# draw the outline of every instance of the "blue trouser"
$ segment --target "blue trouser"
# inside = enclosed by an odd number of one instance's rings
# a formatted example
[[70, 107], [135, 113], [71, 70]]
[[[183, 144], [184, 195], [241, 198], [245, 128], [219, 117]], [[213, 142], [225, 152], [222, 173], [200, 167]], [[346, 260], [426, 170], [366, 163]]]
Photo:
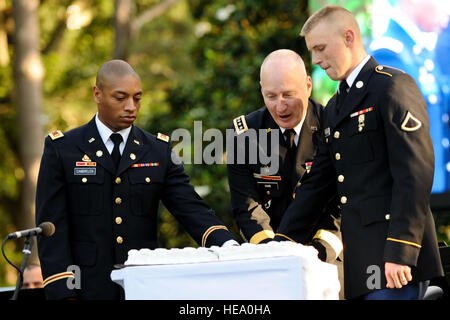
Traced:
[[363, 300], [419, 300], [423, 299], [423, 297], [428, 286], [429, 281], [424, 281], [426, 282], [421, 282], [413, 284], [406, 285], [399, 289], [395, 288], [396, 289], [383, 289], [377, 290], [368, 294], [364, 296]]

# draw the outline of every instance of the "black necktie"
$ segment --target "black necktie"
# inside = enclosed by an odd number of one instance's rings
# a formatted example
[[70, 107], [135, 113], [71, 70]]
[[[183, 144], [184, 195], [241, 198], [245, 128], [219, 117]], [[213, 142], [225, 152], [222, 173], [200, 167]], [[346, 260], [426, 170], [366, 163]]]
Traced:
[[288, 149], [289, 156], [290, 156], [292, 160], [294, 160], [296, 151], [296, 147], [294, 139], [295, 139], [295, 135], [296, 133], [294, 129], [286, 129], [283, 134], [286, 140], [287, 145]]
[[111, 155], [116, 168], [117, 170], [120, 160], [121, 156], [119, 148], [120, 143], [124, 140], [123, 139], [121, 135], [117, 133], [112, 133], [114, 134], [111, 134], [110, 138], [113, 142], [114, 143], [114, 147], [112, 152]]
[[349, 88], [347, 83], [346, 80], [342, 80], [339, 85], [339, 92], [337, 98], [336, 110], [340, 110], [347, 95], [347, 89]]

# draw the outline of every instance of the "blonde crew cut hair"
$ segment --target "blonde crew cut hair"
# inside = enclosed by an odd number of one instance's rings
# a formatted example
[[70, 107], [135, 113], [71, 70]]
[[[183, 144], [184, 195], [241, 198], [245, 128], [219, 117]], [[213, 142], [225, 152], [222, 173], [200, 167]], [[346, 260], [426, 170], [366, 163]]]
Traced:
[[300, 36], [304, 36], [308, 34], [319, 22], [326, 18], [331, 19], [336, 19], [336, 13], [347, 15], [354, 16], [351, 12], [344, 8], [340, 6], [330, 4], [323, 7], [310, 16], [301, 29]]

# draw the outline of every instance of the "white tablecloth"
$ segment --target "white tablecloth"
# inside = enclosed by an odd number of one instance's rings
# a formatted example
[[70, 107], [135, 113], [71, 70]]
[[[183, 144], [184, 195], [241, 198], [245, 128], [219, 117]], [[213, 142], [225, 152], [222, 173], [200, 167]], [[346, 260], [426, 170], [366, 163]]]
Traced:
[[258, 300], [337, 299], [340, 287], [338, 279], [336, 266], [318, 261], [313, 263], [304, 261], [298, 256], [228, 261], [184, 264], [131, 266], [112, 271], [110, 279], [123, 286], [126, 300]]

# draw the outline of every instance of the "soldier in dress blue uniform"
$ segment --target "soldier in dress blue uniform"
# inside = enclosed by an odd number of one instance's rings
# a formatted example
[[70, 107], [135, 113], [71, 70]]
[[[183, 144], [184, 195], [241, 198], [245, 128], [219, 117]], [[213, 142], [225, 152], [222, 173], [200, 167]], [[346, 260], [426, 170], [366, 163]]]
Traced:
[[388, 3], [382, 12], [378, 12], [382, 21], [388, 16], [384, 32], [380, 35], [376, 34], [369, 48], [369, 53], [381, 64], [399, 69], [413, 77], [418, 85], [427, 103], [431, 126], [430, 133], [433, 143], [435, 155], [435, 169], [432, 192], [444, 192], [450, 185], [449, 173], [446, 168], [446, 164], [450, 161], [450, 134], [448, 124], [448, 94], [443, 91], [445, 82], [445, 78], [440, 65], [437, 61], [439, 57], [435, 52], [438, 36], [448, 21], [448, 14], [443, 10], [441, 1], [433, 0], [421, 0], [417, 1], [401, 0]]
[[[338, 93], [329, 101], [325, 109], [323, 134], [309, 178], [297, 189], [296, 197], [284, 215], [277, 232], [286, 235], [304, 233], [304, 239], [311, 225], [315, 225], [319, 219], [324, 200], [334, 196], [336, 188], [342, 210], [342, 235], [344, 247], [344, 277], [346, 298], [385, 299], [419, 299], [423, 293], [426, 281], [443, 275], [437, 243], [434, 221], [429, 206], [430, 193], [433, 179], [434, 159], [433, 148], [429, 132], [429, 123], [426, 104], [414, 80], [408, 75], [396, 69], [379, 65], [375, 59], [367, 55], [364, 49], [358, 24], [350, 12], [340, 6], [328, 5], [313, 14], [303, 26], [302, 33], [312, 54], [312, 61], [323, 69], [332, 80], [340, 81]], [[285, 240], [280, 236], [275, 240]]]
[[[275, 231], [278, 227], [284, 213], [295, 195], [295, 190], [306, 180], [313, 162], [322, 129], [321, 125], [323, 106], [310, 99], [312, 84], [311, 78], [307, 75], [302, 58], [293, 50], [281, 49], [273, 52], [267, 56], [261, 67], [261, 92], [265, 102], [265, 106], [245, 116], [236, 117], [233, 121], [235, 148], [233, 161], [228, 162], [227, 167], [232, 209], [241, 234], [248, 242], [256, 244], [271, 241], [275, 236]], [[320, 259], [338, 266], [341, 282], [343, 286], [342, 244], [340, 230], [340, 213], [335, 199], [326, 207], [330, 214], [325, 216], [317, 227], [311, 228], [309, 236], [305, 244], [311, 244], [318, 250]], [[258, 153], [265, 150], [265, 155], [270, 155], [271, 162], [264, 164], [261, 158], [251, 152]], [[243, 137], [253, 131], [253, 135], [246, 144]], [[262, 132], [267, 135], [266, 141], [258, 136]], [[239, 157], [245, 156], [245, 161], [239, 162]], [[292, 239], [296, 239], [296, 235], [291, 235]]]
[[[54, 130], [46, 139], [38, 180], [36, 207], [36, 224], [49, 220], [56, 226], [56, 232], [52, 237], [39, 239], [38, 252], [42, 267], [46, 295], [50, 299], [78, 298], [85, 299], [117, 299], [123, 297], [122, 289], [109, 278], [115, 264], [124, 264], [130, 249], [157, 248], [157, 214], [160, 199], [196, 241], [203, 246], [219, 245], [236, 243], [226, 228], [194, 190], [182, 166], [174, 163], [168, 136], [161, 134], [153, 135], [133, 125], [140, 107], [142, 92], [140, 78], [129, 64], [118, 59], [104, 63], [99, 70], [93, 92], [99, 111], [88, 124], [64, 133]], [[72, 289], [67, 286], [67, 279], [81, 275], [81, 289]], [[72, 265], [78, 266], [81, 272], [77, 275], [67, 269]]]

